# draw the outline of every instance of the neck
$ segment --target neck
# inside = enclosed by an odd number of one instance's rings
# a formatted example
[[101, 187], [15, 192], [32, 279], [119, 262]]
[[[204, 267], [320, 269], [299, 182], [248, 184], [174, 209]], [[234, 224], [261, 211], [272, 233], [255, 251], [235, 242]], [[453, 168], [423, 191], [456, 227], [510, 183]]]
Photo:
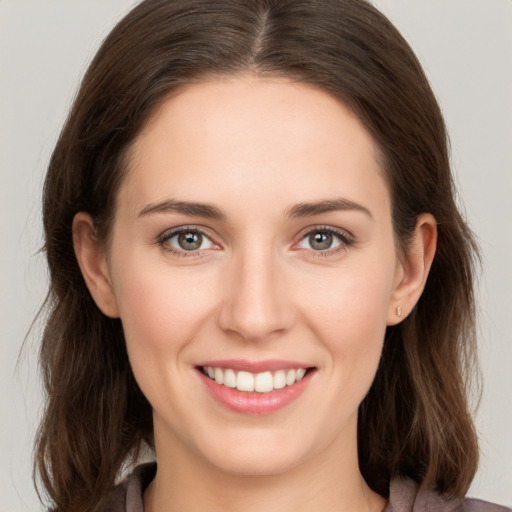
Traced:
[[268, 512], [304, 512], [314, 510], [326, 512], [361, 511], [381, 512], [385, 505], [385, 500], [368, 487], [359, 470], [357, 456], [357, 442], [331, 447], [326, 450], [288, 470], [273, 475], [242, 475], [225, 472], [209, 464], [183, 448], [178, 450], [173, 446], [172, 454], [166, 452], [165, 447], [160, 450], [157, 442], [158, 466], [156, 476], [144, 495], [144, 511], [149, 512], [190, 512], [204, 509], [213, 512], [232, 512], [236, 511], [253, 512], [264, 510]]

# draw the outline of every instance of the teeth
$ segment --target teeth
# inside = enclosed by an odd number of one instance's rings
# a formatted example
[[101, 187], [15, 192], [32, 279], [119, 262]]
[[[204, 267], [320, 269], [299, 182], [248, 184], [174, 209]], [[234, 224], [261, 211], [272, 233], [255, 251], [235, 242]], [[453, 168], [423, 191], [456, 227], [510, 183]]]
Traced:
[[262, 393], [272, 391], [273, 389], [273, 377], [271, 372], [267, 371], [262, 373], [257, 374], [255, 378], [255, 391]]
[[296, 379], [296, 370], [292, 369], [290, 371], [289, 369], [286, 375], [286, 385], [290, 385], [294, 383]]
[[284, 370], [280, 370], [274, 373], [273, 385], [274, 389], [279, 389], [283, 388], [287, 385], [286, 380], [286, 375]]
[[235, 373], [232, 369], [228, 369], [224, 371], [224, 376], [223, 383], [224, 385], [231, 388], [235, 388], [237, 385], [237, 377]]
[[238, 390], [251, 392], [254, 391], [255, 383], [255, 379], [253, 374], [244, 371], [240, 371], [237, 375], [237, 384], [236, 386]]
[[296, 373], [296, 380], [299, 381], [303, 378], [306, 372], [307, 371], [303, 368], [299, 369], [298, 369]]
[[267, 393], [275, 389], [281, 389], [301, 380], [306, 373], [306, 369], [302, 368], [286, 370], [280, 370], [273, 372], [268, 371], [256, 374], [244, 371], [236, 371], [232, 369], [226, 369], [211, 367], [202, 367], [203, 373], [216, 382], [231, 388], [236, 388], [240, 391], [250, 392]]
[[224, 378], [224, 374], [221, 368], [215, 368], [214, 375], [214, 377], [215, 381], [219, 384], [223, 384]]

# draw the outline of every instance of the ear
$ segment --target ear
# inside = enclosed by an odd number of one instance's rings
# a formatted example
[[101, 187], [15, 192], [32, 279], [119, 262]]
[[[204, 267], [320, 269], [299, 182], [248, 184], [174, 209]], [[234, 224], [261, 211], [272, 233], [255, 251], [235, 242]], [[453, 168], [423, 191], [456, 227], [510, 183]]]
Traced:
[[396, 269], [394, 286], [388, 310], [387, 325], [395, 325], [401, 322], [412, 310], [422, 294], [435, 254], [437, 242], [437, 224], [435, 218], [430, 214], [422, 214], [418, 217], [412, 241], [406, 253], [399, 261]]
[[112, 318], [119, 317], [118, 310], [107, 263], [107, 257], [105, 249], [97, 240], [93, 221], [90, 215], [84, 212], [80, 212], [75, 215], [72, 226], [74, 251], [80, 268], [88, 289], [99, 309], [106, 315]]

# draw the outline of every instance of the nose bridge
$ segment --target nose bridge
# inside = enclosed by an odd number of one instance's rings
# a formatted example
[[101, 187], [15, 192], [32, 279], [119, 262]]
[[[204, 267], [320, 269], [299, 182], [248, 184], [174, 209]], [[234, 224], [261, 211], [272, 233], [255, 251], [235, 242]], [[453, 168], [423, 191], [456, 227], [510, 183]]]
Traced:
[[235, 254], [231, 263], [231, 267], [227, 272], [229, 276], [226, 285], [224, 299], [220, 315], [221, 327], [227, 331], [237, 332], [240, 336], [247, 340], [255, 340], [264, 338], [274, 333], [285, 330], [289, 327], [291, 319], [291, 310], [285, 287], [285, 281], [278, 256], [269, 244], [264, 247], [251, 245]]

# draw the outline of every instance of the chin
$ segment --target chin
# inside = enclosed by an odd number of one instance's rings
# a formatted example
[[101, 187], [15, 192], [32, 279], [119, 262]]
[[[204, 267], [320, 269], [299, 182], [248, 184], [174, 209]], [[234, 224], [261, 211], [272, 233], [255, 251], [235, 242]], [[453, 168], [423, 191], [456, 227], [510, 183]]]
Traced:
[[225, 442], [217, 442], [208, 446], [199, 447], [202, 455], [212, 465], [222, 472], [233, 475], [246, 476], [275, 476], [289, 471], [298, 466], [308, 458], [307, 442], [291, 438], [289, 431], [283, 437], [282, 433], [256, 432], [247, 431], [238, 433], [225, 439]]

